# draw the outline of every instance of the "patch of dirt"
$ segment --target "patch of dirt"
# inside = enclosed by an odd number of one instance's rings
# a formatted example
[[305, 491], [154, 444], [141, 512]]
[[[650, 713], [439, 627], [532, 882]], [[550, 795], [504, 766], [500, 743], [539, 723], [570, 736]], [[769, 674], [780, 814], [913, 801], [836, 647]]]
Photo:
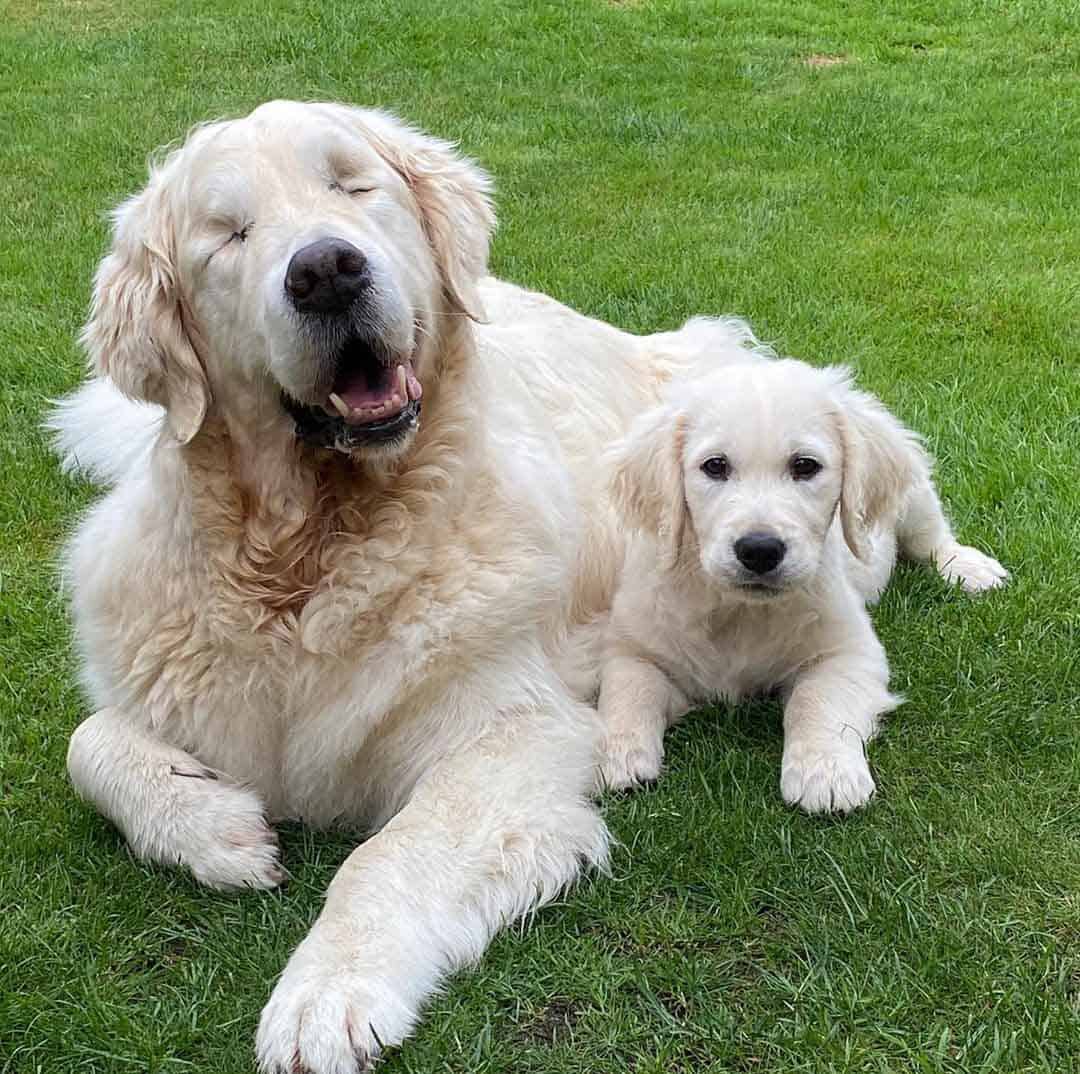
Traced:
[[582, 1005], [568, 998], [556, 998], [543, 1007], [527, 1022], [520, 1027], [518, 1034], [523, 1043], [544, 1045], [551, 1047], [563, 1043], [571, 1037], [573, 1028], [581, 1018], [583, 1011]]
[[662, 991], [657, 993], [657, 1000], [665, 1010], [675, 1021], [680, 1023], [685, 1022], [691, 1013], [691, 1007], [685, 998], [669, 991]]
[[841, 55], [819, 54], [814, 54], [804, 58], [804, 62], [808, 67], [819, 68], [830, 67], [845, 64], [850, 62], [848, 57]]

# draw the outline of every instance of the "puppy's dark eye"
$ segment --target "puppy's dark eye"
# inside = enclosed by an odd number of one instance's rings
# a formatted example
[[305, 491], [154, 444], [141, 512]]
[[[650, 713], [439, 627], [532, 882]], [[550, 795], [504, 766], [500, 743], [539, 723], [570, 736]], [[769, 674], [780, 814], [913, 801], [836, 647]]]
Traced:
[[796, 480], [807, 480], [812, 478], [824, 468], [817, 460], [807, 456], [796, 456], [791, 460], [790, 467], [791, 476]]
[[238, 230], [233, 232], [229, 241], [234, 242], [245, 243], [254, 224], [248, 223]]
[[715, 456], [707, 459], [701, 464], [701, 470], [710, 478], [714, 480], [727, 480], [730, 474], [730, 466], [726, 456]]

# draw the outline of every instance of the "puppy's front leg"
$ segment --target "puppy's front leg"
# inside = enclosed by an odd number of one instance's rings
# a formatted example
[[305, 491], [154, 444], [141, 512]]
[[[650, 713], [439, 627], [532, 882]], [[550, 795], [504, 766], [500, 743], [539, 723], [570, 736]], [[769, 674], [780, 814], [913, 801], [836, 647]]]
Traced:
[[275, 1074], [351, 1074], [368, 1068], [383, 1045], [398, 1044], [411, 1031], [423, 1003], [445, 975], [478, 958], [498, 928], [550, 898], [576, 877], [583, 863], [603, 861], [607, 846], [606, 828], [589, 798], [595, 784], [598, 737], [595, 712], [564, 700], [560, 716], [523, 711], [498, 715], [498, 725], [469, 747], [444, 759], [418, 786], [409, 802], [375, 835], [351, 854], [331, 883], [322, 914], [289, 961], [262, 1015], [256, 1045], [261, 1070]]
[[687, 707], [685, 697], [656, 665], [640, 657], [617, 653], [606, 662], [602, 674], [598, 708], [605, 731], [605, 748], [601, 771], [605, 785], [616, 790], [622, 790], [658, 779], [664, 758], [663, 737], [675, 715]]
[[867, 620], [867, 637], [860, 646], [851, 640], [848, 652], [843, 647], [797, 674], [785, 707], [781, 789], [784, 800], [812, 814], [833, 811], [846, 813], [866, 803], [876, 790], [865, 753], [865, 744], [876, 733], [879, 716], [895, 707], [899, 701], [888, 692], [888, 668], [884, 653]]
[[276, 836], [265, 820], [262, 803], [254, 792], [229, 782], [185, 752], [162, 742], [116, 708], [104, 708], [87, 719], [72, 733], [67, 758], [69, 775], [76, 790], [119, 828], [138, 857], [170, 865], [186, 865], [200, 882], [218, 889], [276, 887], [283, 879]]

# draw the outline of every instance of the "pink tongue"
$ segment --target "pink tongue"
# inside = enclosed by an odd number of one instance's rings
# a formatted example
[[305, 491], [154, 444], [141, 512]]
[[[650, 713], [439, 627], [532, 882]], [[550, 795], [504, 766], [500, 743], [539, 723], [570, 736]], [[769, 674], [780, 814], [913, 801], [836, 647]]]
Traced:
[[356, 409], [377, 404], [390, 396], [393, 392], [395, 381], [388, 376], [379, 387], [369, 388], [363, 375], [359, 375], [352, 381], [342, 386], [337, 393], [346, 405], [351, 409]]

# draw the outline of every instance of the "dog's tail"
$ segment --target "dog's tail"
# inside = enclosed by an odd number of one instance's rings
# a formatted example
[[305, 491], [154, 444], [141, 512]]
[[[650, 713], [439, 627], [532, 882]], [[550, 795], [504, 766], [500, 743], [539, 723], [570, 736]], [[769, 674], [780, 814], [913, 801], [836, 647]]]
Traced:
[[148, 454], [161, 432], [164, 415], [162, 407], [129, 399], [107, 380], [92, 377], [76, 391], [58, 400], [44, 422], [44, 427], [51, 435], [54, 449], [61, 459], [62, 470], [67, 473], [79, 473], [101, 484], [114, 485]]
[[771, 346], [758, 340], [748, 322], [736, 317], [712, 317], [698, 316], [692, 318], [677, 330], [658, 333], [643, 337], [648, 347], [653, 366], [664, 371], [670, 379], [678, 382], [690, 377], [708, 375], [721, 365], [776, 358], [776, 353]]

